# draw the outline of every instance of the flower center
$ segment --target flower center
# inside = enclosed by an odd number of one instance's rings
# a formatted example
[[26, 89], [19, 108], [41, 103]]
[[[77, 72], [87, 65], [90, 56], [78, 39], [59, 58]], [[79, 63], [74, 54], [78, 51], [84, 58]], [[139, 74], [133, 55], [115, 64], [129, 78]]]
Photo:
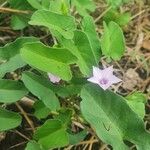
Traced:
[[108, 80], [104, 78], [102, 78], [99, 82], [101, 83], [99, 84], [106, 85], [108, 82]]

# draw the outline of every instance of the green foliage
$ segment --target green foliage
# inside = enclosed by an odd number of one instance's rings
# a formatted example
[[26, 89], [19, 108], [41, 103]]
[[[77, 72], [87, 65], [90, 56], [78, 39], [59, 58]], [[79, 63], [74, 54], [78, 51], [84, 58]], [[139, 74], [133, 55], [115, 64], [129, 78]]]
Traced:
[[69, 141], [71, 142], [68, 142], [72, 145], [76, 144], [82, 141], [83, 141], [87, 134], [87, 131], [85, 130], [82, 131], [76, 134], [69, 134]]
[[29, 141], [25, 149], [26, 150], [47, 150], [45, 149], [41, 146], [41, 145], [34, 141], [30, 141], [30, 143]]
[[50, 1], [50, 6], [49, 10], [56, 13], [67, 15], [69, 12], [69, 6], [70, 8], [69, 1], [71, 0], [56, 0], [54, 1]]
[[110, 57], [115, 60], [119, 60], [123, 55], [125, 50], [125, 41], [124, 36], [122, 30], [119, 26], [119, 25], [114, 22], [111, 22], [107, 25], [108, 24], [104, 23], [104, 32], [101, 38], [101, 46], [102, 52], [105, 56]]
[[74, 32], [74, 43], [78, 50], [79, 54], [79, 56], [78, 56], [80, 68], [84, 75], [89, 76], [91, 73], [92, 66], [96, 66], [98, 65], [97, 62], [97, 57], [98, 59], [97, 53], [97, 49], [92, 49], [90, 42], [87, 36], [84, 32], [77, 30]]
[[68, 16], [60, 14], [46, 10], [39, 10], [37, 11], [32, 15], [31, 20], [29, 23], [32, 25], [35, 25], [44, 26], [50, 29], [51, 30], [55, 30], [64, 36], [65, 38], [70, 39], [73, 37], [73, 31], [75, 30], [75, 26], [76, 27], [74, 18], [72, 16]]
[[88, 12], [89, 11], [93, 12], [94, 11], [96, 7], [93, 1], [91, 0], [73, 0], [72, 2], [76, 7], [77, 10], [81, 16], [85, 16], [89, 15]]
[[36, 41], [38, 40], [36, 38], [28, 37], [22, 37], [20, 38], [19, 38], [13, 42], [11, 43], [6, 44], [4, 47], [0, 47], [0, 62], [1, 60], [0, 69], [0, 78], [4, 76], [6, 73], [14, 71], [17, 69], [22, 67], [26, 65], [26, 64], [22, 59], [20, 55], [20, 50], [23, 46], [23, 44]]
[[127, 25], [131, 19], [131, 13], [127, 12], [123, 13], [118, 12], [116, 9], [112, 9], [106, 13], [104, 17], [104, 20], [107, 24], [111, 21], [113, 21], [117, 23], [118, 25], [123, 26]]
[[99, 38], [95, 29], [96, 29], [96, 26], [95, 26], [93, 18], [89, 16], [87, 16], [83, 18], [82, 25], [83, 30], [87, 36], [89, 40], [89, 42], [93, 51], [97, 65], [99, 63], [101, 55], [101, 51], [100, 48], [101, 50], [100, 42]]
[[[17, 13], [13, 15], [12, 14], [11, 21], [11, 26], [14, 30], [18, 30], [22, 29], [28, 25], [28, 21], [29, 21], [31, 15], [30, 14]], [[8, 0], [9, 3], [11, 8], [18, 10], [26, 10], [30, 11], [34, 9], [30, 6], [30, 4], [25, 0]]]
[[81, 96], [82, 100], [81, 105], [81, 109], [82, 113], [85, 118], [91, 125], [96, 132], [99, 138], [103, 140], [106, 143], [112, 145], [115, 150], [126, 150], [128, 149], [126, 145], [124, 144], [123, 140], [127, 140], [132, 142], [136, 145], [138, 150], [145, 150], [149, 149], [150, 145], [150, 135], [145, 129], [143, 121], [137, 114], [133, 112], [122, 97], [110, 91], [105, 91], [103, 90], [99, 87], [95, 85], [91, 84], [89, 84], [84, 87], [81, 92]]
[[136, 113], [143, 119], [145, 115], [145, 109], [146, 97], [143, 93], [139, 92], [135, 92], [131, 94], [126, 97], [126, 98], [128, 101], [127, 102], [133, 111]]
[[47, 120], [41, 127], [37, 129], [34, 135], [34, 138], [39, 141], [37, 142], [40, 143], [44, 148], [49, 149], [61, 147], [68, 145], [69, 141], [68, 136], [66, 130], [61, 122], [62, 121], [56, 120]]
[[43, 8], [40, 1], [34, 0], [27, 0], [28, 2], [33, 8], [38, 9], [42, 9]]
[[[49, 72], [65, 80], [69, 80], [73, 77], [72, 76], [69, 65], [75, 63], [77, 60], [75, 56], [69, 52], [70, 51], [64, 48], [54, 48], [43, 45], [42, 43], [36, 42], [37, 43], [25, 44], [24, 46], [21, 50], [21, 55], [24, 61], [30, 65], [36, 68], [46, 72]], [[61, 57], [64, 55], [66, 57]]]
[[122, 4], [127, 3], [132, 0], [106, 0], [106, 2], [110, 5], [115, 8], [121, 6]]
[[24, 85], [20, 82], [11, 80], [7, 80], [1, 79], [0, 82], [0, 102], [5, 103], [12, 103], [17, 101], [24, 97], [28, 92]]
[[9, 130], [16, 127], [20, 125], [21, 121], [21, 116], [18, 114], [11, 111], [10, 111], [0, 108], [0, 123], [1, 121], [0, 126], [0, 133], [2, 131]]
[[76, 56], [78, 60], [77, 63], [83, 75], [88, 76], [90, 75], [92, 70], [91, 71], [92, 66], [97, 65], [97, 60], [98, 56], [96, 56], [98, 52], [97, 49], [92, 49], [89, 39], [86, 33], [80, 30], [76, 30], [74, 33], [74, 37], [73, 40], [70, 40], [66, 39], [57, 32], [53, 32], [53, 33], [57, 38], [62, 47], [63, 47], [67, 48], [70, 52]]
[[68, 109], [64, 108], [59, 111], [59, 115], [55, 117], [55, 119], [59, 120], [64, 124], [62, 125], [67, 127], [71, 122], [71, 118], [73, 114], [73, 110], [72, 109]]
[[61, 97], [66, 98], [66, 97], [75, 96], [79, 94], [81, 90], [85, 83], [86, 83], [88, 82], [84, 79], [80, 78], [73, 78], [68, 85], [64, 86], [56, 86], [54, 87], [53, 85], [53, 89], [55, 92], [56, 93]]
[[[131, 18], [131, 14], [127, 12], [121, 14], [118, 8], [130, 0], [106, 0], [109, 6], [98, 24], [100, 27], [102, 22], [104, 22], [104, 28], [102, 36], [100, 37], [96, 26], [94, 20], [89, 14], [95, 11], [96, 6], [93, 0], [16, 0], [8, 0], [9, 6], [16, 11], [21, 10], [19, 13], [13, 13], [11, 16], [11, 25], [14, 30], [22, 30], [21, 33], [26, 33], [22, 29], [30, 24], [34, 26], [30, 28], [37, 31], [41, 27], [39, 34], [45, 32], [45, 36], [39, 37], [43, 43], [32, 37], [22, 37], [15, 40], [14, 42], [6, 44], [4, 47], [0, 47], [0, 78], [5, 78], [0, 80], [0, 103], [8, 108], [7, 105], [11, 105], [17, 101], [22, 99], [25, 95], [28, 96], [35, 102], [32, 108], [34, 117], [37, 117], [38, 123], [42, 123], [35, 131], [33, 136], [26, 146], [25, 150], [45, 150], [59, 148], [72, 144], [76, 144], [86, 138], [89, 133], [86, 127], [91, 128], [103, 142], [112, 146], [114, 150], [128, 150], [129, 148], [125, 141], [135, 144], [137, 150], [148, 150], [150, 146], [150, 134], [145, 128], [143, 120], [145, 113], [145, 105], [146, 99], [142, 93], [137, 92], [127, 96], [126, 99], [110, 91], [105, 91], [93, 84], [87, 84], [87, 80], [92, 74], [92, 70], [93, 66], [98, 67], [101, 62], [101, 56], [107, 59], [119, 60], [123, 56], [125, 49], [125, 41], [122, 30], [120, 26], [127, 25]], [[21, 124], [21, 115], [7, 110], [0, 107], [0, 132], [15, 128]], [[48, 72], [62, 79], [59, 83], [52, 83], [48, 77]], [[13, 81], [9, 73], [14, 71], [22, 76], [21, 81]], [[74, 133], [72, 127], [76, 127], [75, 121], [80, 121], [79, 126], [86, 126], [81, 132], [80, 128]], [[53, 44], [48, 42], [49, 35], [52, 36]], [[78, 106], [81, 101], [81, 107]], [[46, 46], [51, 44], [53, 46]]]
[[27, 0], [28, 2], [33, 8], [38, 9], [49, 9], [50, 5], [50, 0], [43, 0], [39, 1], [35, 0]]
[[42, 100], [46, 107], [48, 107], [50, 110], [55, 111], [60, 108], [59, 102], [55, 94], [52, 90], [47, 87], [47, 86], [43, 81], [43, 80], [36, 75], [30, 72], [25, 72], [27, 73], [23, 73], [22, 78], [23, 81], [25, 85], [29, 90], [30, 92], [36, 96], [41, 100]]
[[35, 112], [34, 110], [34, 114], [39, 120], [47, 117], [51, 111], [50, 109], [46, 107], [44, 103], [40, 100], [37, 100], [34, 104], [33, 109], [34, 107]]

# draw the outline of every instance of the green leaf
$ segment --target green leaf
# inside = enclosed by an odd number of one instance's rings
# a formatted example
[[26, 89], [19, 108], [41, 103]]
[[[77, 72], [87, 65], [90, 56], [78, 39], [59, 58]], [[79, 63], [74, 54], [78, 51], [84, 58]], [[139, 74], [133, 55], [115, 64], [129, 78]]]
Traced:
[[48, 0], [42, 0], [41, 3], [43, 7], [44, 8], [49, 10], [50, 6], [50, 1]]
[[71, 109], [63, 108], [59, 110], [59, 115], [55, 117], [56, 120], [60, 120], [63, 124], [63, 126], [64, 126], [68, 127], [66, 126], [71, 123], [71, 119], [73, 112], [73, 110]]
[[21, 124], [21, 116], [18, 114], [11, 111], [10, 111], [0, 108], [0, 123], [1, 121], [0, 126], [0, 133], [2, 131], [9, 130], [18, 126]]
[[85, 83], [86, 85], [87, 81], [88, 80], [81, 78], [73, 78], [68, 85], [63, 86], [59, 85], [54, 87], [51, 87], [54, 91], [56, 93], [61, 97], [65, 98], [67, 97], [74, 96], [79, 94], [81, 90]]
[[57, 32], [53, 32], [53, 34], [58, 40], [61, 45], [62, 46], [66, 48], [74, 55], [78, 58], [78, 59], [77, 63], [82, 73], [86, 76], [92, 75], [91, 74], [92, 70], [92, 66], [97, 66], [97, 52], [92, 49], [90, 42], [87, 35], [83, 32], [79, 30], [77, 30], [74, 32], [74, 36], [73, 40], [66, 39]]
[[72, 1], [73, 3], [76, 7], [76, 8], [80, 15], [85, 16], [89, 15], [88, 14], [88, 11], [93, 12], [96, 8], [95, 4], [94, 4], [93, 0], [74, 0]]
[[34, 74], [30, 72], [25, 72], [24, 74], [23, 72], [22, 79], [25, 85], [31, 93], [38, 97], [41, 101], [42, 100], [46, 107], [48, 107], [50, 110], [55, 111], [60, 107], [58, 99], [53, 91], [47, 87], [47, 85], [43, 82], [44, 81], [40, 79], [40, 77], [35, 74]]
[[58, 0], [54, 0], [56, 1], [50, 1], [50, 9], [48, 9], [52, 12], [59, 13], [57, 14], [62, 14], [61, 7], [62, 1]]
[[69, 11], [70, 7], [69, 9], [70, 5], [69, 3], [71, 3], [69, 1], [71, 0], [54, 0], [56, 1], [52, 1], [50, 2], [50, 6], [49, 10], [56, 13], [67, 15]]
[[84, 130], [80, 132], [75, 134], [69, 134], [69, 141], [71, 142], [68, 142], [72, 145], [74, 145], [82, 141], [83, 141], [87, 134], [87, 132], [88, 131]]
[[[21, 50], [21, 55], [25, 62], [34, 67], [43, 71], [52, 73], [53, 74], [59, 77], [64, 80], [69, 80], [73, 77], [72, 76], [70, 69], [69, 64], [74, 64], [77, 60], [77, 58], [68, 50], [64, 48], [54, 48], [48, 47], [38, 42], [34, 42], [36, 43], [29, 44], [25, 44], [23, 48]], [[66, 56], [64, 57], [61, 56]]]
[[0, 102], [5, 103], [12, 103], [17, 101], [24, 97], [28, 92], [24, 85], [20, 82], [11, 80], [7, 80], [1, 79], [0, 82]]
[[50, 109], [45, 106], [45, 105], [41, 100], [37, 100], [34, 104], [33, 107], [35, 111], [34, 114], [39, 120], [47, 117], [51, 111]]
[[37, 1], [39, 0], [27, 0], [28, 2], [33, 8], [38, 9], [43, 9], [46, 8], [44, 9], [49, 9], [50, 5], [50, 0], [43, 0]]
[[22, 67], [26, 65], [26, 64], [22, 59], [20, 55], [20, 49], [24, 46], [22, 45], [29, 42], [33, 42], [38, 40], [36, 38], [22, 37], [20, 38], [19, 38], [13, 42], [7, 44], [3, 47], [0, 47], [0, 60], [2, 63], [0, 65], [0, 78], [2, 78], [6, 73], [14, 71], [17, 69]]
[[122, 4], [122, 0], [106, 0], [108, 4], [109, 4], [114, 7], [118, 6]]
[[42, 146], [36, 142], [35, 141], [32, 141], [28, 142], [28, 143], [25, 149], [26, 150], [47, 150], [43, 148], [42, 147]]
[[83, 73], [84, 74], [88, 76], [91, 75], [92, 70], [92, 66], [96, 66], [98, 65], [97, 61], [98, 62], [97, 58], [99, 57], [97, 53], [97, 50], [93, 49], [92, 48], [89, 40], [87, 36], [84, 32], [77, 30], [74, 33], [74, 43], [77, 48], [77, 50], [79, 54], [78, 58], [79, 60], [79, 64], [80, 68]]
[[[11, 18], [11, 26], [14, 30], [18, 30], [22, 29], [28, 25], [28, 22], [31, 16], [32, 15], [28, 14], [16, 13], [17, 14], [13, 14]], [[29, 3], [25, 0], [21, 1], [23, 0], [8, 0], [8, 4], [9, 3], [11, 8], [19, 10], [32, 11], [33, 9]]]
[[29, 19], [28, 16], [26, 19], [25, 15], [20, 15], [22, 14], [18, 15], [13, 15], [11, 18], [11, 26], [13, 30], [20, 30], [26, 27], [27, 25], [28, 27], [28, 23]]
[[129, 2], [131, 0], [106, 0], [108, 4], [115, 8], [120, 6], [125, 3]]
[[131, 142], [135, 144], [136, 145], [138, 150], [145, 150], [149, 149], [150, 145], [150, 135], [145, 129], [144, 123], [142, 119], [135, 113], [132, 111], [126, 102], [124, 98], [112, 92], [107, 90], [107, 91], [102, 90], [99, 86], [91, 84], [88, 84], [82, 89], [81, 94], [82, 101], [81, 104], [81, 109], [82, 113], [85, 118], [96, 132], [99, 138], [106, 143], [112, 145], [112, 147], [116, 150], [125, 150], [129, 149], [124, 143], [123, 141], [126, 140]]
[[68, 145], [69, 141], [68, 136], [66, 130], [63, 126], [61, 122], [62, 121], [56, 120], [47, 120], [41, 127], [37, 129], [34, 135], [34, 138], [39, 141], [37, 142], [40, 143], [44, 148], [48, 149], [52, 148], [50, 149], [61, 147]]
[[40, 1], [34, 0], [27, 0], [28, 2], [33, 8], [38, 9], [42, 9], [42, 4], [41, 6]]
[[110, 22], [107, 27], [106, 23], [104, 23], [104, 32], [101, 39], [101, 46], [102, 52], [105, 56], [110, 57], [115, 60], [119, 60], [123, 55], [125, 50], [125, 41], [124, 36], [122, 30], [119, 26], [119, 25], [114, 22]]
[[130, 95], [129, 95], [126, 97], [127, 101], [127, 102], [133, 111], [139, 115], [139, 117], [141, 117], [143, 119], [145, 115], [145, 109], [146, 97], [143, 93], [139, 92], [135, 92], [133, 93]]
[[99, 38], [95, 29], [96, 29], [96, 26], [95, 26], [93, 18], [91, 16], [87, 16], [83, 18], [82, 26], [84, 31], [86, 34], [89, 40], [91, 47], [94, 52], [94, 53], [96, 60], [97, 64], [99, 63], [101, 55], [101, 51], [100, 48], [101, 50], [100, 42]]
[[128, 13], [124, 13], [120, 14], [120, 16], [116, 18], [116, 23], [122, 26], [126, 25], [130, 22], [131, 18], [131, 13], [127, 12]]
[[39, 10], [37, 11], [32, 15], [31, 20], [29, 23], [32, 25], [36, 25], [48, 27], [51, 30], [55, 30], [57, 31], [66, 38], [68, 39], [72, 39], [73, 35], [73, 31], [74, 31], [76, 27], [75, 24], [75, 19], [73, 17], [69, 16], [63, 15], [56, 13], [46, 10]]
[[82, 79], [78, 78], [75, 80], [79, 80], [77, 81], [72, 81], [75, 79], [71, 80], [71, 83], [67, 85], [58, 85], [52, 84], [48, 78], [48, 75], [47, 78], [45, 78], [42, 76], [40, 76], [30, 72], [27, 72], [30, 77], [34, 80], [40, 82], [40, 84], [41, 84], [54, 92], [55, 93], [60, 97], [67, 98], [65, 97], [69, 97], [73, 95], [79, 94], [83, 85], [86, 83], [84, 79], [80, 80]]
[[117, 11], [119, 10], [113, 9], [109, 10], [104, 16], [104, 20], [107, 24], [111, 21], [113, 21], [117, 23], [118, 25], [123, 26], [127, 25], [131, 19], [131, 13], [129, 12], [121, 13]]

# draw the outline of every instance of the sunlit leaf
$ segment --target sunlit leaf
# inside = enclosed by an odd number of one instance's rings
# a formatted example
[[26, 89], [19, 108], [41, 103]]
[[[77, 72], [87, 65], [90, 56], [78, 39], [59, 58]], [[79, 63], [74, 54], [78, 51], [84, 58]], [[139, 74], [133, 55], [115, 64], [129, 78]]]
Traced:
[[104, 25], [104, 32], [101, 38], [101, 46], [102, 52], [105, 56], [110, 57], [115, 60], [119, 60], [123, 55], [125, 50], [125, 41], [124, 36], [122, 30], [119, 26], [119, 25], [114, 22], [110, 22], [107, 26], [105, 22]]
[[32, 25], [44, 26], [50, 29], [51, 30], [55, 30], [57, 31], [66, 38], [68, 39], [72, 39], [73, 37], [73, 31], [74, 31], [76, 26], [75, 25], [75, 20], [72, 16], [68, 16], [60, 14], [46, 10], [39, 10], [37, 11], [32, 15], [31, 20], [29, 23]]
[[[57, 76], [64, 80], [69, 80], [73, 77], [72, 76], [69, 64], [74, 64], [77, 60], [77, 58], [68, 50], [64, 48], [54, 48], [46, 46], [44, 44], [37, 42], [35, 43], [29, 44], [25, 44], [23, 48], [21, 50], [21, 55], [24, 61], [30, 65], [34, 67], [43, 71], [52, 73], [52, 74]], [[63, 57], [64, 56], [66, 57]]]

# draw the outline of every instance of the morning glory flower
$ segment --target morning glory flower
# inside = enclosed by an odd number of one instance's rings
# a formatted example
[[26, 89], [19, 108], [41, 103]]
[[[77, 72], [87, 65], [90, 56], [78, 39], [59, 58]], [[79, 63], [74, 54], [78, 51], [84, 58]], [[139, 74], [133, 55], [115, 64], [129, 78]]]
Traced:
[[102, 88], [105, 90], [109, 88], [111, 85], [122, 81], [122, 80], [117, 77], [114, 75], [113, 74], [113, 66], [111, 66], [107, 68], [105, 68], [102, 70], [98, 68], [93, 66], [93, 76], [87, 80], [93, 83], [97, 84]]
[[48, 76], [51, 82], [53, 83], [57, 83], [62, 79], [60, 78], [59, 77], [54, 75], [50, 73], [48, 73]]

